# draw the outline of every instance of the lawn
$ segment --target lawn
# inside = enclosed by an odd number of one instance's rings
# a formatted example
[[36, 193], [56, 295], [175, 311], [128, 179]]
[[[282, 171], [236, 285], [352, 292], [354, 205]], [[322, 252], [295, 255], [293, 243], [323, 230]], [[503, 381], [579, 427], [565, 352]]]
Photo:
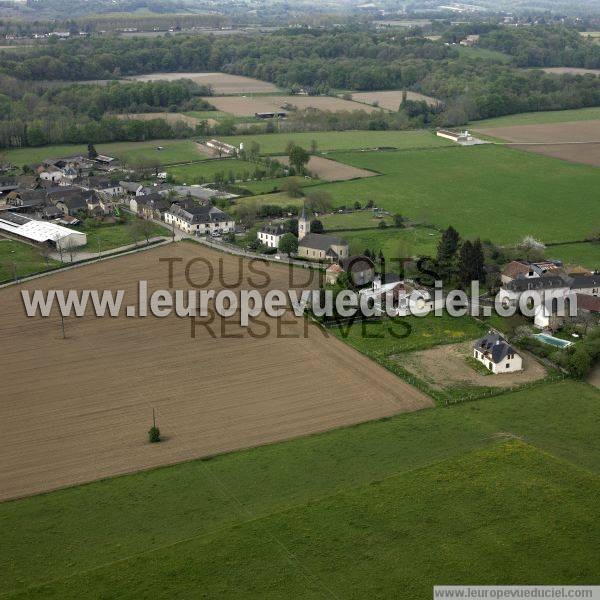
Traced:
[[319, 216], [319, 219], [323, 224], [326, 230], [335, 229], [350, 229], [364, 227], [377, 227], [383, 221], [388, 225], [392, 225], [393, 221], [392, 217], [388, 215], [380, 214], [370, 209], [358, 210], [360, 211], [338, 213], [326, 214]]
[[589, 269], [594, 270], [600, 269], [600, 243], [587, 242], [579, 244], [568, 244], [550, 247], [547, 248], [545, 253], [548, 258], [562, 260], [564, 263], [572, 265], [580, 265]]
[[[91, 226], [91, 222], [75, 229], [85, 232], [87, 236], [87, 245], [80, 249], [92, 252], [99, 252], [109, 250], [123, 246], [132, 244], [138, 241], [145, 241], [145, 237], [136, 232], [132, 231], [130, 224], [134, 217], [128, 217], [127, 222], [108, 225]], [[163, 236], [170, 237], [170, 232], [164, 227], [157, 224], [151, 223], [152, 229], [150, 237]]]
[[[198, 151], [193, 140], [155, 140], [144, 142], [119, 142], [95, 145], [97, 152], [103, 154], [113, 156], [125, 161], [135, 160], [141, 158], [157, 158], [163, 165], [202, 159], [206, 156]], [[5, 152], [6, 158], [13, 164], [17, 166], [36, 164], [47, 158], [55, 158], [87, 153], [87, 145], [57, 145], [31, 148], [13, 149]], [[157, 146], [162, 146], [164, 150], [157, 150]]]
[[457, 343], [478, 338], [487, 332], [486, 327], [481, 323], [469, 317], [454, 318], [444, 312], [442, 316], [437, 317], [432, 313], [425, 317], [419, 317], [413, 316], [347, 325], [337, 328], [328, 329], [329, 333], [343, 339], [353, 347], [374, 360], [388, 366], [385, 359], [401, 353], [427, 349], [439, 345]]
[[299, 209], [302, 205], [304, 201], [304, 198], [292, 198], [285, 192], [280, 192], [278, 193], [274, 193], [249, 197], [241, 197], [235, 200], [236, 205], [249, 205], [253, 206], [268, 205], [287, 207], [295, 207]]
[[600, 520], [596, 507], [600, 486], [600, 440], [596, 434], [600, 415], [600, 392], [587, 385], [567, 381], [448, 408], [429, 410], [259, 448], [117, 478], [0, 505], [4, 548], [0, 561], [5, 595], [12, 597], [81, 598], [195, 597], [236, 598], [241, 590], [249, 598], [379, 597], [415, 600], [430, 598], [433, 583], [596, 583], [600, 541]]
[[223, 159], [212, 159], [191, 164], [168, 167], [166, 171], [169, 175], [173, 176], [177, 183], [187, 183], [188, 185], [214, 182], [215, 174], [221, 172], [227, 179], [231, 173], [237, 179], [241, 179], [250, 176], [256, 168], [261, 166], [252, 163], [234, 158], [227, 158]]
[[336, 231], [334, 235], [341, 236], [350, 243], [350, 253], [355, 254], [362, 254], [366, 248], [377, 253], [382, 250], [386, 260], [391, 261], [402, 258], [408, 258], [422, 256], [435, 256], [440, 234], [434, 230], [419, 227], [402, 229], [392, 228], [363, 231]]
[[259, 195], [272, 193], [281, 191], [287, 182], [293, 179], [297, 181], [301, 187], [307, 187], [321, 184], [321, 180], [311, 179], [307, 179], [303, 177], [284, 177], [280, 178], [266, 179], [259, 181], [254, 181], [244, 182], [239, 185], [253, 193]]
[[470, 125], [473, 129], [519, 125], [551, 124], [555, 123], [596, 120], [600, 119], [600, 107], [592, 107], [588, 108], [524, 113], [471, 122]]
[[431, 131], [364, 131], [281, 133], [222, 137], [224, 141], [236, 145], [243, 142], [247, 148], [251, 141], [259, 142], [261, 154], [279, 154], [285, 152], [287, 144], [291, 141], [309, 150], [313, 140], [317, 142], [317, 151], [322, 152], [334, 150], [356, 150], [380, 147], [391, 147], [399, 149], [442, 147], [452, 145], [449, 141], [435, 136]]
[[[597, 191], [600, 184], [600, 170], [591, 166], [572, 164], [546, 157], [498, 146], [464, 147], [394, 152], [334, 153], [334, 159], [359, 167], [382, 172], [383, 176], [368, 179], [328, 184], [320, 188], [333, 196], [334, 205], [351, 205], [356, 201], [363, 203], [372, 199], [377, 206], [392, 213], [399, 213], [414, 220], [442, 227], [453, 225], [464, 237], [490, 239], [497, 244], [514, 244], [530, 234], [544, 242], [567, 241], [587, 238], [600, 220], [600, 204], [597, 200]], [[566, 198], [577, 198], [577, 211], [572, 205]]]
[[0, 281], [11, 280], [14, 278], [15, 267], [17, 277], [24, 277], [59, 265], [59, 263], [51, 259], [45, 259], [40, 253], [38, 249], [22, 242], [4, 239], [0, 238]]

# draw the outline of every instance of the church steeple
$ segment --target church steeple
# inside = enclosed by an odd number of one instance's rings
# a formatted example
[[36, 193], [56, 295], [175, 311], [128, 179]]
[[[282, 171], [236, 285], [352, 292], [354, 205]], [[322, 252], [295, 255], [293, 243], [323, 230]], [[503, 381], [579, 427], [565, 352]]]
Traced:
[[306, 235], [310, 233], [310, 220], [307, 215], [304, 204], [298, 220], [298, 241], [302, 240]]

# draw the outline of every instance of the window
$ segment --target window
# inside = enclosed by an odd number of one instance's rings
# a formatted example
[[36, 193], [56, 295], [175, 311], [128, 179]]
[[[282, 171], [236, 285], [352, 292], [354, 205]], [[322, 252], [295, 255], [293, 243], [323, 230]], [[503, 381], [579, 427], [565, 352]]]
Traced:
[[506, 366], [507, 369], [510, 368], [510, 363], [507, 363]]

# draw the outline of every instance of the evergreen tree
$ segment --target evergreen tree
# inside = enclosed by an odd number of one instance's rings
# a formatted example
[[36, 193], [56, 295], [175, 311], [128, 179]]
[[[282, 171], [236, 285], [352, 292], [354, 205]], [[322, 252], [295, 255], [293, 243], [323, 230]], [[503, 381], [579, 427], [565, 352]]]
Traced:
[[87, 149], [88, 151], [88, 157], [90, 160], [94, 160], [98, 155], [94, 145], [92, 143], [88, 143]]
[[450, 225], [443, 233], [437, 249], [437, 261], [441, 277], [446, 280], [450, 280], [453, 278], [455, 269], [455, 261], [457, 250], [459, 245], [460, 237], [457, 231]]

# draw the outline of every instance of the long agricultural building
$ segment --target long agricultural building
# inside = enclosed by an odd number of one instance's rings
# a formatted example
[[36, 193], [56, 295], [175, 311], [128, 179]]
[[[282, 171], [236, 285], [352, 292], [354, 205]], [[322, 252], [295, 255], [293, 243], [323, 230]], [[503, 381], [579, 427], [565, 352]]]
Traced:
[[85, 233], [80, 232], [49, 222], [35, 220], [20, 214], [4, 211], [0, 213], [0, 232], [4, 232], [25, 240], [41, 244], [48, 244], [62, 250], [83, 246], [87, 243], [87, 237]]

